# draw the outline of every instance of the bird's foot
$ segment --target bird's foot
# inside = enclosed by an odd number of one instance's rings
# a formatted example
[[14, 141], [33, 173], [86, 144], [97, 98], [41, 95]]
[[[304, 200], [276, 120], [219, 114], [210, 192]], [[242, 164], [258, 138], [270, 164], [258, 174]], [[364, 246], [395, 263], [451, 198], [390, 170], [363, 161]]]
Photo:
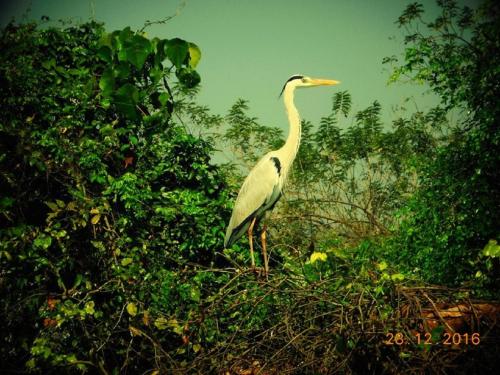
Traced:
[[260, 278], [265, 277], [266, 281], [268, 278], [268, 274], [265, 269], [266, 268], [261, 267], [251, 266], [250, 268], [251, 272], [255, 273], [258, 278]]

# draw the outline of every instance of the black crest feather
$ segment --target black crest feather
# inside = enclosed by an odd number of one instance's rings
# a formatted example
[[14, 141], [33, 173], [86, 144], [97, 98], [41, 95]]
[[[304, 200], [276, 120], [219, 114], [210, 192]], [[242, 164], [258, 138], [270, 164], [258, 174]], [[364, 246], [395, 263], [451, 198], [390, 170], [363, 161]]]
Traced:
[[305, 76], [299, 75], [294, 75], [290, 77], [285, 83], [280, 93], [279, 97], [281, 97], [286, 86], [290, 81], [298, 79], [301, 79]]

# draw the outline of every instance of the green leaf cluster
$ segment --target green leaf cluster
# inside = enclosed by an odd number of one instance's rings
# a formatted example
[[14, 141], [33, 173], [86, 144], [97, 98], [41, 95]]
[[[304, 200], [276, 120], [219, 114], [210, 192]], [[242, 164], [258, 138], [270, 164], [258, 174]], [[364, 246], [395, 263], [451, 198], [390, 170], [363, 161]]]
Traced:
[[499, 265], [497, 261], [488, 260], [487, 264], [481, 261], [481, 251], [489, 240], [499, 240], [500, 204], [499, 170], [500, 160], [500, 113], [498, 104], [500, 72], [498, 68], [499, 54], [499, 36], [498, 7], [493, 1], [486, 1], [475, 9], [460, 5], [455, 1], [441, 1], [441, 12], [433, 22], [424, 22], [425, 17], [420, 17], [424, 10], [422, 6], [415, 4], [408, 6], [399, 23], [407, 32], [404, 60], [397, 65], [394, 59], [385, 60], [394, 64], [393, 76], [395, 80], [405, 75], [414, 81], [426, 82], [441, 99], [443, 108], [460, 114], [461, 121], [450, 132], [444, 144], [438, 148], [434, 157], [420, 169], [419, 190], [404, 211], [405, 219], [394, 245], [400, 260], [406, 262], [410, 267], [419, 269], [428, 280], [456, 285], [462, 283], [476, 283], [475, 276], [478, 266], [480, 273], [488, 275], [490, 287], [499, 281]]
[[188, 88], [193, 88], [201, 81], [198, 73], [194, 70], [201, 57], [201, 53], [198, 47], [194, 44], [178, 38], [168, 39], [154, 38], [150, 40], [128, 28], [110, 33], [103, 33], [99, 40], [99, 48], [96, 54], [109, 65], [103, 72], [98, 83], [102, 93], [101, 105], [106, 106], [114, 104], [119, 112], [134, 120], [140, 116], [148, 113], [148, 108], [138, 104], [146, 101], [155, 109], [166, 107], [170, 114], [173, 108], [170, 87], [163, 78], [169, 78], [171, 72], [175, 69], [175, 73], [180, 83]]
[[[182, 349], [186, 323], [200, 315], [200, 301], [205, 292], [196, 271], [185, 273], [186, 264], [196, 263], [200, 267], [221, 263], [214, 255], [221, 248], [228, 211], [224, 175], [210, 161], [211, 144], [193, 136], [182, 126], [173, 121], [174, 97], [194, 88], [201, 80], [195, 70], [202, 54], [196, 45], [178, 38], [151, 39], [128, 28], [108, 33], [101, 24], [91, 22], [64, 28], [40, 28], [35, 24], [8, 24], [1, 32], [0, 83], [0, 184], [2, 195], [0, 202], [0, 253], [2, 314], [0, 346], [1, 368], [8, 370], [28, 369], [40, 372], [52, 371], [56, 365], [88, 372], [100, 367], [110, 373], [126, 368], [135, 373], [145, 362], [153, 363], [154, 352], [158, 345], [171, 352]], [[137, 338], [134, 354], [130, 354], [130, 334]], [[201, 347], [194, 341], [187, 356]]]

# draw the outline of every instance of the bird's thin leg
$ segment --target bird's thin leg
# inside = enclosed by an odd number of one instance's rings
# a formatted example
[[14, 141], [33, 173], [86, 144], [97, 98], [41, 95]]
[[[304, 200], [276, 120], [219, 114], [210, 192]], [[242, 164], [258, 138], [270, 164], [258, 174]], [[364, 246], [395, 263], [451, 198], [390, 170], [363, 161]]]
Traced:
[[250, 225], [248, 229], [248, 235], [249, 239], [250, 251], [251, 258], [252, 268], [255, 268], [255, 264], [253, 246], [253, 230], [256, 219], [257, 218], [253, 218]]
[[264, 264], [264, 268], [266, 277], [267, 277], [269, 269], [268, 265], [268, 261], [266, 245], [266, 233], [267, 227], [264, 223], [262, 233], [261, 232], [262, 249]]

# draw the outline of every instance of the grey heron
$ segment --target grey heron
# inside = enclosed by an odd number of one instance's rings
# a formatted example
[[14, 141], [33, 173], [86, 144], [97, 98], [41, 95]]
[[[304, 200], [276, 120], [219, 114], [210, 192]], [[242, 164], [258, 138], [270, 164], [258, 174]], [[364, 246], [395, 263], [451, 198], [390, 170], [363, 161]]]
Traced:
[[[293, 75], [288, 79], [279, 95], [283, 95], [285, 107], [289, 122], [289, 133], [285, 144], [279, 149], [268, 153], [258, 162], [245, 179], [237, 197], [225, 236], [224, 247], [229, 248], [247, 232], [248, 233], [252, 266], [254, 269], [255, 265], [253, 246], [253, 230], [255, 226], [263, 217], [267, 211], [272, 210], [282, 194], [282, 189], [291, 166], [299, 148], [301, 135], [301, 126], [299, 114], [294, 104], [294, 92], [296, 88], [339, 84], [339, 81], [326, 79], [316, 79], [301, 75]], [[268, 262], [266, 246], [266, 227], [264, 223], [261, 236], [265, 275], [268, 275]]]

